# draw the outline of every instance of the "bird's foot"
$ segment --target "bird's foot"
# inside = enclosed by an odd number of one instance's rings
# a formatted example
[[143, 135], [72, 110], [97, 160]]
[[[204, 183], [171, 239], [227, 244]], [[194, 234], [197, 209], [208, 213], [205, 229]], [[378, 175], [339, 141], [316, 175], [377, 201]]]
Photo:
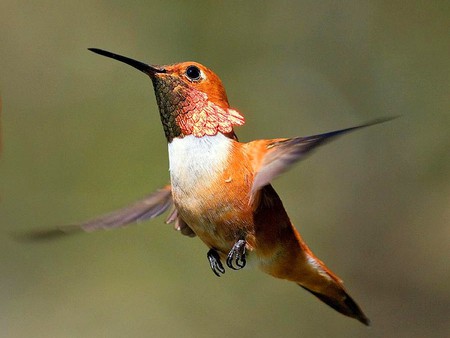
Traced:
[[212, 249], [210, 249], [207, 253], [207, 257], [209, 261], [211, 269], [216, 276], [220, 277], [220, 274], [224, 274], [225, 270], [221, 262], [220, 257], [216, 250]]
[[246, 264], [246, 253], [245, 255], [246, 247], [246, 242], [244, 239], [240, 239], [235, 243], [233, 247], [228, 254], [226, 262], [228, 267], [234, 270], [238, 270], [243, 268]]

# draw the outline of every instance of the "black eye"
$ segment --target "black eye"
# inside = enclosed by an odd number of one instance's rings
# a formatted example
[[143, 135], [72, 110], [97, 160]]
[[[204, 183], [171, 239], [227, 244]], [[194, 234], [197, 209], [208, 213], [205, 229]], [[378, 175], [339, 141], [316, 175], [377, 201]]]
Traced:
[[201, 72], [199, 68], [195, 66], [189, 66], [186, 70], [186, 74], [189, 79], [193, 81], [197, 81], [200, 80], [201, 76]]

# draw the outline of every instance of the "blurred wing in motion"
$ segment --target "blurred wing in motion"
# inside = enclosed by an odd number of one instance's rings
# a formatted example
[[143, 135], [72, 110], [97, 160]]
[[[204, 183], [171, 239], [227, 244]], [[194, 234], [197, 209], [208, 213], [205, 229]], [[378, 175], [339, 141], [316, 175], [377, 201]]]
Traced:
[[171, 186], [168, 185], [163, 188], [126, 207], [87, 221], [79, 224], [67, 225], [56, 227], [51, 229], [37, 230], [29, 232], [21, 237], [28, 239], [48, 239], [57, 237], [82, 231], [89, 232], [104, 229], [112, 229], [143, 221], [154, 218], [162, 214], [173, 204], [171, 192]]
[[392, 120], [394, 118], [386, 118], [382, 119], [378, 119], [368, 123], [354, 127], [343, 129], [322, 134], [305, 137], [298, 137], [286, 139], [279, 139], [267, 144], [264, 156], [260, 159], [260, 163], [251, 190], [251, 201], [254, 199], [255, 195], [260, 189], [268, 184], [275, 178], [289, 169], [293, 164], [302, 159], [314, 149], [334, 139], [339, 136], [355, 130]]

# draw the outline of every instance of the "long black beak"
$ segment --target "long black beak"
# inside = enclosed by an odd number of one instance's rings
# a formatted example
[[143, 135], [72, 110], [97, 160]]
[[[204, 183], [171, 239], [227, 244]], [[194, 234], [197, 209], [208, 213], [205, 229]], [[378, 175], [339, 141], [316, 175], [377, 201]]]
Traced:
[[139, 61], [123, 56], [106, 51], [101, 49], [93, 48], [88, 48], [88, 50], [101, 55], [112, 58], [125, 63], [137, 69], [150, 76], [154, 75], [156, 73], [164, 73], [167, 71], [163, 68], [149, 65]]

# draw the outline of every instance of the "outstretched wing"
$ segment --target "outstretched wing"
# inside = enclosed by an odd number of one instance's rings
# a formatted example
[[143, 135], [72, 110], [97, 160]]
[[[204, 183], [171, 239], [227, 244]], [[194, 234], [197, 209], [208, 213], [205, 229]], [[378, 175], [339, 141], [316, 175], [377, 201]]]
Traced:
[[154, 218], [160, 215], [168, 209], [173, 203], [171, 192], [171, 186], [168, 185], [163, 188], [126, 207], [87, 221], [79, 224], [65, 225], [50, 229], [33, 231], [23, 236], [29, 239], [44, 239], [51, 238], [82, 231], [90, 232], [103, 229], [111, 229], [120, 227]]
[[334, 139], [339, 136], [355, 130], [388, 121], [394, 118], [386, 118], [380, 119], [358, 126], [330, 132], [322, 134], [305, 137], [298, 137], [286, 139], [278, 139], [273, 142], [269, 142], [266, 146], [266, 151], [260, 162], [251, 190], [251, 201], [260, 189], [270, 183], [273, 179], [289, 169], [294, 163], [302, 159], [314, 149]]
[[111, 229], [128, 225], [132, 223], [136, 223], [157, 217], [167, 210], [173, 203], [171, 193], [171, 188], [170, 185], [164, 187], [136, 202], [123, 208], [82, 223], [78, 225], [83, 231], [90, 232], [102, 229]]

